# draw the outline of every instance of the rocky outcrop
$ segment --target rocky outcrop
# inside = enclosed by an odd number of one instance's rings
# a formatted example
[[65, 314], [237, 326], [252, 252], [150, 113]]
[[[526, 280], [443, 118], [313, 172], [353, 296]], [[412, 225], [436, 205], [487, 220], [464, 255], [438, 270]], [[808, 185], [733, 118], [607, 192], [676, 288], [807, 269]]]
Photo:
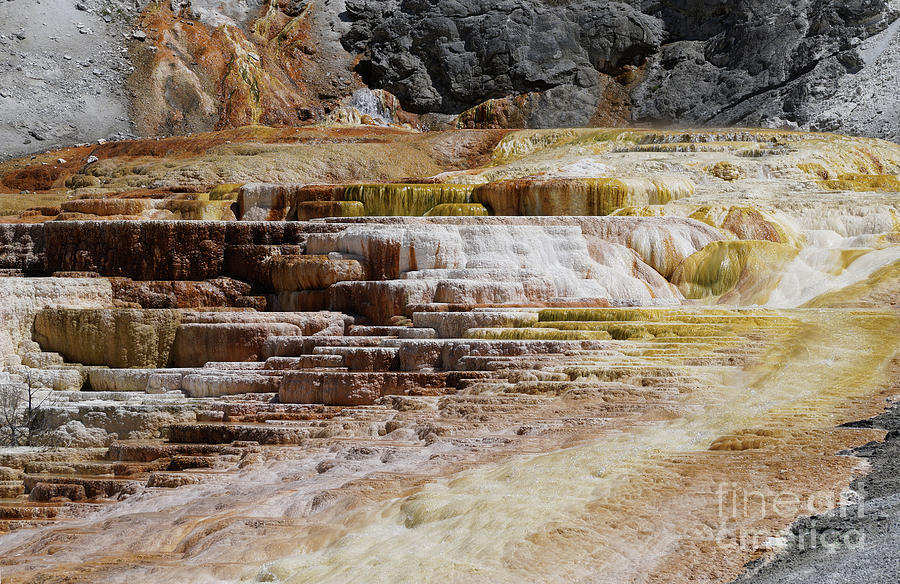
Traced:
[[[498, 3], [473, 0], [449, 4], [351, 0], [346, 5], [354, 23], [343, 41], [348, 50], [363, 56], [356, 70], [368, 85], [392, 90], [411, 111], [462, 114], [457, 122], [463, 127], [550, 127], [621, 124], [632, 119], [699, 123], [756, 125], [761, 123], [830, 130], [840, 129], [853, 109], [824, 103], [841, 92], [842, 85], [857, 86], [872, 99], [894, 104], [896, 98], [887, 90], [884, 53], [897, 54], [897, 7], [887, 0], [859, 3], [797, 1], [785, 3], [750, 0], [735, 3], [668, 1], [651, 3], [537, 2]], [[876, 124], [860, 118], [849, 122], [875, 136], [896, 137], [897, 128], [881, 110]]]
[[[900, 28], [896, 3], [891, 0], [856, 2], [793, 0], [606, 2], [489, 1], [413, 2], [394, 0], [351, 0], [331, 2], [242, 2], [177, 4], [114, 1], [119, 18], [103, 20], [99, 1], [82, 12], [68, 4], [3, 7], [1, 22], [9, 22], [10, 32], [0, 40], [6, 50], [2, 83], [8, 94], [0, 121], [0, 141], [11, 156], [121, 134], [174, 135], [254, 125], [293, 126], [314, 122], [343, 125], [486, 128], [622, 126], [635, 122], [763, 125], [835, 130], [888, 138], [900, 137], [896, 115], [896, 70], [900, 57]], [[89, 75], [43, 79], [41, 91], [26, 91], [28, 71], [19, 55], [41, 53], [34, 66], [43, 71], [66, 70], [74, 58]], [[310, 177], [290, 176], [285, 164], [265, 165], [283, 176], [221, 177], [232, 183], [278, 180], [291, 183]], [[65, 183], [64, 171], [49, 165], [38, 170], [43, 188]], [[76, 20], [92, 33], [91, 43], [79, 43], [66, 36]], [[39, 40], [51, 31], [60, 50], [45, 52]], [[96, 109], [85, 104], [84, 94], [102, 102]]]
[[[854, 85], [861, 81], [857, 74], [876, 61], [887, 47], [890, 36], [864, 49], [863, 41], [881, 33], [900, 15], [897, 6], [888, 0], [850, 3], [797, 1], [785, 3], [747, 0], [733, 3], [671, 1], [659, 3], [657, 15], [665, 24], [670, 36], [665, 46], [649, 60], [645, 79], [634, 95], [635, 117], [701, 123], [758, 125], [763, 124], [790, 125], [821, 130], [838, 130], [846, 121], [833, 117], [822, 103], [837, 92], [843, 83]], [[875, 98], [892, 102], [894, 97], [884, 94]], [[874, 128], [870, 132], [883, 137], [892, 137]]]

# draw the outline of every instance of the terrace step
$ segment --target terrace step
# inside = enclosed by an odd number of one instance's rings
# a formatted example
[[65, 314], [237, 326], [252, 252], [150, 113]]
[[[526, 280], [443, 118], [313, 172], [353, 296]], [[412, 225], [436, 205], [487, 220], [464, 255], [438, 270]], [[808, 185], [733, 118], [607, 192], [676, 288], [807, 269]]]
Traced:
[[148, 463], [160, 459], [169, 459], [177, 455], [209, 456], [222, 453], [225, 447], [220, 444], [205, 444], [191, 443], [179, 444], [174, 441], [169, 443], [153, 442], [131, 442], [122, 441], [113, 443], [109, 448], [108, 455], [109, 460], [125, 462]]
[[22, 481], [0, 481], [0, 499], [14, 499], [24, 494], [24, 485]]
[[279, 395], [281, 401], [285, 403], [320, 403], [328, 405], [344, 405], [349, 406], [371, 404], [377, 399], [386, 395], [439, 395], [446, 392], [447, 373], [374, 372], [289, 372], [284, 377]]
[[[139, 489], [144, 483], [130, 479], [110, 478], [100, 478], [80, 476], [68, 476], [37, 474], [32, 475], [27, 474], [24, 479], [25, 490], [31, 494], [39, 484], [52, 485], [74, 485], [83, 489], [84, 499], [96, 499], [113, 498], [123, 494], [131, 494]], [[54, 493], [54, 489], [50, 488], [44, 489], [38, 489], [40, 497]], [[65, 489], [55, 489], [59, 492], [77, 492], [77, 488], [67, 488]]]
[[265, 361], [265, 369], [281, 371], [288, 370], [297, 370], [323, 368], [336, 368], [343, 367], [344, 360], [343, 356], [336, 354], [314, 354], [312, 355], [304, 355], [297, 357], [271, 357]]
[[301, 444], [311, 436], [308, 428], [286, 427], [274, 427], [270, 425], [228, 424], [205, 423], [203, 424], [177, 424], [170, 427], [169, 434], [171, 439], [178, 442], [203, 445], [217, 445], [230, 444], [237, 441], [242, 442], [255, 442], [262, 445], [274, 445]]
[[387, 347], [316, 347], [313, 354], [324, 355], [329, 354], [341, 356], [344, 365], [350, 371], [362, 371], [367, 372], [396, 370], [399, 365], [399, 348]]
[[59, 506], [43, 505], [36, 505], [30, 502], [13, 504], [0, 506], [0, 520], [6, 521], [21, 520], [33, 520], [37, 519], [42, 520], [52, 519], [56, 518], [59, 513]]

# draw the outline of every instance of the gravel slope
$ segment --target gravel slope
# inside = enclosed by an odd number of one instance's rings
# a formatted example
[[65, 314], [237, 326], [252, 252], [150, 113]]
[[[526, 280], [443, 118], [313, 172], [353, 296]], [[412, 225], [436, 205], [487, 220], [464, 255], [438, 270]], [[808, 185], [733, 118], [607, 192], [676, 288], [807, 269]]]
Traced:
[[793, 527], [787, 550], [772, 561], [750, 566], [746, 575], [736, 580], [734, 584], [895, 584], [900, 581], [900, 406], [896, 406], [872, 420], [849, 425], [886, 429], [889, 433], [885, 442], [869, 444], [854, 451], [854, 455], [868, 460], [872, 468], [871, 473], [853, 482], [852, 489], [863, 496], [863, 505], [852, 507], [852, 512], [843, 514], [838, 510], [799, 521]]
[[134, 2], [113, 0], [1, 0], [0, 5], [0, 160], [69, 144], [131, 134], [132, 128], [128, 115], [128, 97], [125, 92], [124, 81], [131, 71], [125, 45], [136, 10]]

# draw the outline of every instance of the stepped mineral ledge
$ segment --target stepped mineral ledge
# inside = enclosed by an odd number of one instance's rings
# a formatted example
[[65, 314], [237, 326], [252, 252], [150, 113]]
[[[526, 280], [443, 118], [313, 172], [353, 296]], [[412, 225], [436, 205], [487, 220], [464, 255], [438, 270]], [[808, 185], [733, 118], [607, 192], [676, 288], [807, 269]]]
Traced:
[[[845, 506], [867, 465], [846, 453], [886, 435], [871, 424], [846, 425], [881, 413], [900, 390], [900, 145], [878, 139], [761, 129], [650, 130], [646, 129], [466, 130], [421, 133], [394, 127], [255, 128], [76, 147], [0, 164], [0, 555], [3, 582], [573, 582], [725, 582], [744, 574], [746, 563], [779, 557], [778, 540], [796, 519]], [[790, 509], [765, 502], [799, 500]]]

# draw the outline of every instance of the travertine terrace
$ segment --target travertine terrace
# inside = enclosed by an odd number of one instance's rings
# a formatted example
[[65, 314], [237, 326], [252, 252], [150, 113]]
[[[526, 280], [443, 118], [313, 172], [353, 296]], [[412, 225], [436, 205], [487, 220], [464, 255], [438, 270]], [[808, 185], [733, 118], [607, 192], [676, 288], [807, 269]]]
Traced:
[[[0, 451], [0, 564], [4, 582], [728, 582], [750, 561], [773, 554], [793, 520], [852, 502], [848, 485], [867, 468], [846, 450], [885, 437], [877, 429], [841, 426], [876, 415], [898, 391], [900, 255], [900, 145], [875, 139], [757, 129], [655, 131], [614, 129], [414, 131], [338, 126], [300, 129], [240, 128], [193, 136], [77, 147], [0, 164], [0, 386], [20, 395], [30, 393], [39, 407], [17, 437], [22, 446]], [[798, 500], [789, 510], [764, 503], [785, 493]]]

